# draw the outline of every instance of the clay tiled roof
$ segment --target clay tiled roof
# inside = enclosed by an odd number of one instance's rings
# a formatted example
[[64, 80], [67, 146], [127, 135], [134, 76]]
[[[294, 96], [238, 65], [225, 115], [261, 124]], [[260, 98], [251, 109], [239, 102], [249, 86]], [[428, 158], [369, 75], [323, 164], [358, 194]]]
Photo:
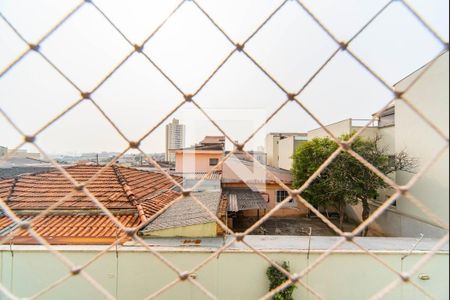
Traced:
[[[102, 166], [77, 165], [65, 169], [69, 174], [80, 183], [86, 182], [101, 170], [99, 177], [85, 187], [105, 206], [113, 213], [124, 226], [129, 227], [137, 226], [179, 197], [180, 193], [173, 190], [175, 184], [164, 175], [160, 173], [143, 171], [124, 167], [112, 166], [104, 170]], [[33, 223], [33, 228], [51, 244], [110, 244], [114, 242], [119, 234], [117, 226], [107, 217], [103, 215], [96, 205], [82, 192], [76, 192], [72, 197], [52, 211], [51, 214]], [[51, 171], [46, 173], [19, 176], [13, 179], [0, 180], [0, 198], [18, 215], [24, 220], [31, 219], [45, 209], [70, 193], [74, 191], [73, 185], [58, 171]], [[6, 236], [13, 231], [18, 234], [13, 239], [13, 243], [32, 244], [38, 244], [26, 231], [21, 230], [15, 231], [16, 226], [8, 217], [0, 215], [0, 237]], [[183, 178], [174, 176], [175, 180], [181, 182]]]
[[144, 210], [146, 217], [150, 217], [156, 213], [176, 199], [181, 195], [180, 193], [173, 191], [163, 191], [163, 192], [156, 196], [155, 197], [144, 200], [141, 204]]
[[[54, 215], [45, 217], [35, 222], [32, 227], [35, 231], [51, 244], [112, 244], [121, 233], [118, 228], [107, 216], [95, 215]], [[13, 243], [28, 244], [39, 244], [27, 231], [20, 229], [14, 234]], [[9, 217], [0, 217], [0, 236], [6, 236], [18, 227], [12, 222]], [[136, 227], [139, 223], [138, 215], [125, 215], [117, 216], [118, 220], [125, 226], [130, 227]], [[21, 216], [21, 220], [32, 220], [33, 216]]]
[[[109, 209], [135, 209], [136, 207], [130, 200], [118, 178], [117, 170], [121, 173], [129, 187], [138, 200], [143, 199], [162, 190], [170, 190], [175, 185], [167, 177], [159, 173], [142, 171], [134, 169], [121, 167], [110, 167], [101, 173], [99, 177], [87, 186], [87, 189], [103, 204]], [[52, 171], [47, 173], [32, 175], [25, 175], [12, 180], [0, 180], [0, 197], [6, 200], [9, 207], [16, 210], [35, 210], [44, 209], [55, 203], [74, 190], [72, 184], [58, 171]], [[82, 192], [76, 192], [73, 196], [64, 203], [60, 205], [57, 209], [93, 209], [97, 208], [93, 202]], [[67, 172], [76, 180], [81, 183], [87, 181], [103, 168], [100, 166], [94, 166], [80, 165], [67, 168]]]

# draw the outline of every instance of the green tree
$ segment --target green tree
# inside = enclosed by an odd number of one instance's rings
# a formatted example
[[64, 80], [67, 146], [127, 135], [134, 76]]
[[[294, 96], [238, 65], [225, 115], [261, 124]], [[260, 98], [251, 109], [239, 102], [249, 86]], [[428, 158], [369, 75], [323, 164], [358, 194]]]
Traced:
[[[369, 200], [378, 197], [380, 191], [388, 187], [386, 183], [379, 177], [346, 152], [341, 152], [331, 164], [316, 178], [303, 194], [306, 200], [315, 206], [334, 206], [339, 212], [340, 217], [339, 224], [342, 230], [345, 213], [345, 206], [354, 205], [361, 202], [363, 206], [362, 219], [366, 220], [370, 215]], [[299, 146], [293, 158], [294, 186], [299, 189], [312, 175], [338, 148], [338, 144], [329, 138], [316, 138]], [[379, 144], [380, 138], [368, 139], [357, 137], [352, 144], [352, 149], [382, 172], [387, 175], [400, 170], [411, 172], [416, 168], [416, 161], [408, 156], [404, 151], [395, 155], [388, 155], [387, 148], [381, 148]], [[349, 140], [352, 135], [344, 135], [339, 138], [344, 141]]]

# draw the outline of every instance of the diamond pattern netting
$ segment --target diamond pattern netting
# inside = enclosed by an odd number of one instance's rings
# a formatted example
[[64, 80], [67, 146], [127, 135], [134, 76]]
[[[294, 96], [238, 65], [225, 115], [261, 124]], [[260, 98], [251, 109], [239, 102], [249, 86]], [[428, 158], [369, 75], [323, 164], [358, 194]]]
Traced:
[[[130, 237], [174, 272], [174, 280], [146, 298], [154, 299], [180, 282], [189, 281], [211, 299], [218, 298], [191, 275], [198, 271], [236, 242], [242, 243], [263, 259], [286, 275], [289, 280], [274, 290], [265, 295], [262, 299], [271, 299], [276, 293], [293, 284], [302, 286], [320, 300], [324, 298], [302, 279], [345, 243], [351, 243], [396, 275], [397, 279], [374, 295], [371, 299], [380, 299], [399, 285], [405, 283], [412, 285], [429, 298], [434, 298], [426, 290], [411, 280], [411, 276], [432, 258], [449, 239], [448, 233], [408, 272], [401, 273], [394, 269], [379, 257], [356, 242], [354, 238], [365, 229], [390, 207], [400, 196], [404, 196], [417, 207], [438, 226], [448, 231], [448, 224], [442, 220], [409, 191], [412, 187], [445, 152], [448, 148], [448, 136], [437, 126], [407, 97], [407, 93], [433, 64], [428, 65], [416, 79], [401, 93], [397, 92], [359, 56], [349, 46], [385, 11], [397, 0], [390, 1], [384, 6], [355, 34], [347, 41], [342, 41], [300, 0], [293, 0], [335, 43], [337, 47], [330, 57], [323, 57], [323, 62], [298, 91], [289, 91], [246, 50], [246, 46], [264, 27], [269, 26], [271, 20], [290, 0], [283, 1], [243, 43], [238, 43], [232, 39], [214, 18], [195, 0], [181, 0], [153, 32], [149, 33], [142, 43], [134, 43], [93, 0], [85, 0], [77, 4], [52, 27], [36, 41], [28, 41], [1, 11], [0, 17], [28, 47], [27, 49], [0, 71], [0, 78], [5, 77], [21, 61], [32, 52], [37, 54], [79, 93], [78, 99], [72, 99], [73, 103], [49, 121], [32, 135], [26, 135], [8, 114], [0, 107], [0, 115], [23, 137], [23, 141], [9, 154], [0, 160], [6, 160], [26, 144], [32, 144], [73, 186], [73, 191], [29, 221], [22, 221], [8, 206], [5, 200], [0, 198], [0, 206], [4, 213], [18, 225], [16, 230], [1, 240], [0, 244], [9, 243], [19, 230], [27, 230], [31, 236], [64, 264], [68, 270], [68, 274], [27, 299], [36, 299], [63, 283], [73, 276], [83, 276], [92, 286], [109, 299], [116, 298], [86, 272], [86, 268], [126, 239]], [[191, 192], [202, 185], [207, 178], [224, 164], [236, 151], [241, 151], [260, 168], [264, 167], [245, 150], [246, 145], [290, 102], [295, 103], [329, 134], [339, 147], [317, 170], [303, 186], [296, 190], [289, 187], [274, 174], [268, 171], [269, 177], [290, 194], [289, 196], [243, 233], [235, 233], [229, 228]], [[379, 110], [377, 114], [347, 142], [340, 141], [301, 100], [302, 93], [340, 52], [346, 52], [376, 80], [392, 93], [392, 100]], [[395, 101], [402, 101], [412, 110], [445, 141], [445, 145], [430, 162], [417, 173], [406, 186], [400, 186], [353, 150], [351, 146], [355, 139], [374, 123], [381, 112], [391, 105]], [[207, 112], [195, 98], [235, 53], [241, 53], [280, 90], [286, 95], [283, 103], [242, 143], [236, 142]], [[141, 149], [141, 143], [148, 138], [167, 120], [187, 103], [191, 103], [205, 117], [235, 146], [235, 150], [223, 158], [216, 167], [207, 174], [191, 189], [187, 190], [155, 161]], [[192, 2], [197, 10], [205, 16], [213, 27], [225, 37], [233, 49], [198, 88], [195, 92], [189, 93], [185, 91], [143, 50], [147, 44], [187, 2]], [[180, 95], [182, 100], [152, 128], [136, 141], [129, 140], [113, 120], [96, 102], [96, 91], [134, 55], [140, 55], [162, 75]], [[40, 45], [57, 31], [83, 7], [91, 5], [95, 10], [121, 37], [131, 48], [128, 54], [118, 63], [89, 91], [82, 89], [40, 49]], [[181, 196], [137, 228], [127, 228], [90, 192], [87, 186], [101, 175], [102, 171], [111, 166], [131, 149], [139, 151], [151, 165], [155, 167], [183, 191]], [[128, 143], [128, 147], [85, 183], [78, 182], [42, 149], [37, 142], [39, 135], [84, 101], [91, 102], [113, 129]], [[352, 232], [343, 232], [302, 197], [302, 193], [333, 161], [341, 152], [346, 152], [378, 176], [396, 192], [366, 220]], [[340, 238], [333, 246], [319, 256], [317, 260], [299, 273], [292, 274], [284, 269], [264, 253], [252, 246], [244, 239], [292, 199], [304, 205], [333, 230]], [[181, 270], [138, 236], [137, 232], [146, 226], [170, 207], [187, 196], [192, 197], [198, 205], [202, 207], [232, 239], [190, 271]], [[33, 229], [33, 224], [49, 214], [80, 190], [122, 231], [115, 242], [97, 254], [83, 265], [77, 266], [53, 247]], [[407, 0], [400, 0], [401, 5], [448, 51], [448, 44], [420, 15]], [[10, 299], [19, 299], [5, 287], [0, 284], [0, 291]]]

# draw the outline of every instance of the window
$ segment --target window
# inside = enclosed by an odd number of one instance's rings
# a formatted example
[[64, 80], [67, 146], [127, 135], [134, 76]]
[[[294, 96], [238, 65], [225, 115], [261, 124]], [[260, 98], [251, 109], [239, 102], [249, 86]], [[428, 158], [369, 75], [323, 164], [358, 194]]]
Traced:
[[220, 160], [216, 158], [212, 158], [210, 159], [209, 160], [209, 164], [210, 166], [214, 166], [218, 165], [219, 161]]
[[[277, 203], [279, 203], [285, 200], [289, 195], [290, 194], [286, 191], [282, 190], [281, 191], [277, 191], [277, 193], [276, 197]], [[294, 201], [292, 198], [289, 202], [290, 204], [294, 203]]]

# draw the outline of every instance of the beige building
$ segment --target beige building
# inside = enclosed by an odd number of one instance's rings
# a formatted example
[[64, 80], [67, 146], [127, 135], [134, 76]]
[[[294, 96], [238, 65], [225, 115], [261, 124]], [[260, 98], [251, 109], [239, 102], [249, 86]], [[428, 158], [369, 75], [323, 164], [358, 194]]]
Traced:
[[175, 162], [175, 156], [176, 151], [185, 147], [185, 140], [186, 132], [185, 125], [180, 124], [178, 119], [173, 119], [172, 123], [166, 125], [166, 161]]
[[280, 168], [286, 170], [290, 170], [292, 166], [292, 157], [296, 150], [299, 145], [307, 140], [307, 135], [303, 133], [271, 133], [266, 136], [267, 165], [276, 168]]

